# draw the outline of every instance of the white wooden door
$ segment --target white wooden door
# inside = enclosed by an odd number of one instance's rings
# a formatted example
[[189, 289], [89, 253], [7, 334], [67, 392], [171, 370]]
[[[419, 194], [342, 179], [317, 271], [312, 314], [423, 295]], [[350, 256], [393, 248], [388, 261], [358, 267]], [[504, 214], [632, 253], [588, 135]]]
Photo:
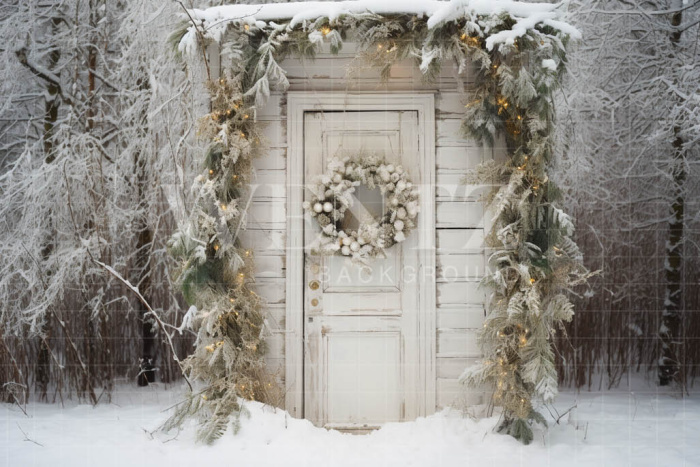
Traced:
[[[387, 258], [374, 260], [369, 267], [361, 267], [340, 256], [321, 257], [310, 253], [309, 247], [320, 230], [307, 213], [304, 224], [304, 416], [319, 426], [347, 429], [367, 429], [386, 422], [413, 419], [419, 415], [419, 399], [425, 386], [419, 368], [419, 270], [418, 231], [411, 232], [406, 241], [389, 248]], [[418, 113], [414, 111], [372, 111], [368, 112], [305, 112], [304, 117], [304, 176], [306, 184], [325, 171], [329, 160], [334, 156], [355, 155], [362, 152], [380, 154], [393, 163], [403, 165], [416, 186], [420, 186]], [[377, 219], [384, 210], [383, 198], [379, 191], [360, 187], [357, 191], [352, 215], [346, 215], [346, 227], [352, 229], [361, 217], [371, 213]]]

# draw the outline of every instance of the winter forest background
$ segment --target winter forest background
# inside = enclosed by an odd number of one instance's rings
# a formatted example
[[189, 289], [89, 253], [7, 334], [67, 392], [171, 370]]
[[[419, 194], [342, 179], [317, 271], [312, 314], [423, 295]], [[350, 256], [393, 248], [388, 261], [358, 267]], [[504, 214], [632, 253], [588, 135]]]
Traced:
[[[159, 382], [178, 380], [179, 370], [161, 331], [155, 332], [155, 323], [141, 319], [146, 310], [124, 286], [95, 262], [111, 265], [140, 289], [166, 323], [180, 357], [190, 352], [193, 338], [177, 330], [187, 310], [171, 281], [172, 266], [165, 244], [191, 202], [189, 185], [200, 168], [203, 143], [196, 139], [197, 118], [206, 112], [208, 98], [202, 87], [203, 76], [193, 74], [177, 59], [167, 38], [182, 20], [183, 5], [173, 0], [6, 0], [0, 4], [0, 88], [0, 399], [9, 402], [23, 401], [31, 391], [51, 402], [75, 395], [89, 402], [108, 400], [115, 385], [136, 380], [142, 358], [153, 358]], [[584, 39], [571, 49], [568, 76], [558, 97], [558, 121], [561, 158], [555, 174], [577, 223], [577, 237], [589, 269], [602, 271], [592, 282], [592, 293], [577, 298], [576, 316], [558, 343], [561, 383], [591, 390], [631, 387], [631, 375], [642, 374], [653, 384], [668, 383], [690, 391], [700, 371], [700, 183], [700, 0], [570, 0], [568, 19], [582, 31]], [[202, 7], [231, 2], [187, 1], [185, 7]]]

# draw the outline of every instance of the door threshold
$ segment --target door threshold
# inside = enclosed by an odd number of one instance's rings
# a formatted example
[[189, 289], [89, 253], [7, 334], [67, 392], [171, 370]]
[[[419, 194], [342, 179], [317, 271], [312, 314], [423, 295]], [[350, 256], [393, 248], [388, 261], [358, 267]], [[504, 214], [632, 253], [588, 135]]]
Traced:
[[365, 435], [377, 430], [381, 428], [381, 425], [357, 424], [358, 425], [338, 424], [327, 424], [323, 427], [329, 430], [333, 430], [338, 431], [342, 433], [347, 433], [355, 435]]

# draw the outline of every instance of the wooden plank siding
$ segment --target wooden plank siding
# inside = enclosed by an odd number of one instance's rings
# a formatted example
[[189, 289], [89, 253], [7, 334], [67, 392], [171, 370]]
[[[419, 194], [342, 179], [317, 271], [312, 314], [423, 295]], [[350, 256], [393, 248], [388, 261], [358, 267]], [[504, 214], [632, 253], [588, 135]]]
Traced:
[[[466, 172], [493, 154], [473, 141], [463, 139], [460, 132], [461, 118], [470, 84], [469, 74], [459, 76], [452, 65], [446, 65], [435, 83], [424, 83], [413, 61], [394, 66], [387, 82], [381, 81], [377, 70], [361, 67], [355, 59], [355, 47], [347, 43], [339, 56], [319, 52], [315, 60], [285, 60], [281, 65], [287, 72], [291, 91], [385, 92], [415, 90], [436, 92], [436, 159], [437, 329], [437, 407], [464, 403], [473, 404], [483, 402], [480, 392], [465, 393], [456, 381], [464, 369], [480, 357], [475, 334], [483, 323], [485, 293], [477, 286], [486, 268], [483, 245], [485, 225], [484, 207], [479, 198], [486, 187], [461, 185]], [[255, 118], [264, 125], [263, 134], [270, 149], [266, 155], [254, 161], [256, 175], [247, 222], [247, 229], [241, 236], [242, 242], [254, 251], [256, 259], [256, 291], [270, 303], [266, 339], [268, 348], [267, 363], [284, 383], [286, 198], [287, 139], [286, 134], [286, 95], [275, 91], [265, 106], [257, 110]]]

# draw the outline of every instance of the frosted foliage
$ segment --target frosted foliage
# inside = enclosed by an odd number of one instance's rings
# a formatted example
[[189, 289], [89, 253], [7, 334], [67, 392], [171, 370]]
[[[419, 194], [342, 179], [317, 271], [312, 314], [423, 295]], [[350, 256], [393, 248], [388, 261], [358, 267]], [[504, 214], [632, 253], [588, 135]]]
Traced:
[[[47, 1], [29, 0], [1, 6], [0, 34], [3, 38], [2, 58], [0, 143], [6, 151], [0, 176], [0, 325], [5, 352], [0, 351], [0, 381], [11, 381], [44, 395], [75, 392], [93, 400], [118, 377], [135, 377], [141, 354], [141, 307], [132, 294], [93, 262], [93, 258], [112, 266], [141, 290], [165, 321], [177, 325], [183, 312], [170, 284], [170, 263], [164, 245], [176, 217], [185, 212], [189, 196], [184, 187], [191, 177], [194, 94], [195, 88], [165, 42], [178, 15], [176, 5], [148, 0], [112, 2]], [[164, 381], [180, 376], [168, 353], [156, 335], [158, 373]], [[176, 344], [183, 352], [186, 339]]]
[[[603, 292], [578, 303], [585, 304], [590, 312], [579, 314], [575, 320], [579, 339], [575, 353], [563, 345], [567, 360], [585, 356], [576, 367], [594, 368], [594, 373], [608, 373], [611, 386], [626, 381], [626, 369], [638, 365], [655, 370], [653, 363], [662, 357], [660, 350], [680, 344], [676, 361], [687, 366], [673, 375], [679, 380], [697, 376], [700, 351], [680, 336], [697, 336], [700, 323], [696, 313], [682, 313], [683, 333], [666, 339], [659, 345], [649, 345], [649, 336], [665, 335], [670, 330], [663, 322], [666, 316], [678, 316], [678, 311], [698, 309], [698, 278], [700, 187], [697, 162], [700, 158], [700, 51], [697, 38], [700, 31], [700, 5], [697, 1], [659, 0], [644, 2], [619, 2], [608, 0], [573, 0], [569, 6], [571, 21], [583, 32], [584, 40], [569, 53], [569, 73], [557, 102], [560, 121], [569, 123], [558, 127], [558, 144], [563, 155], [552, 175], [564, 192], [566, 210], [576, 215], [581, 246], [596, 257], [591, 266], [604, 270], [594, 287]], [[591, 384], [582, 371], [569, 371], [566, 380], [581, 385]], [[674, 208], [681, 199], [684, 204], [684, 221], [678, 222]], [[683, 235], [674, 239], [670, 229], [684, 226]], [[615, 345], [599, 346], [600, 338]], [[672, 283], [680, 284], [675, 291], [668, 287]]]

